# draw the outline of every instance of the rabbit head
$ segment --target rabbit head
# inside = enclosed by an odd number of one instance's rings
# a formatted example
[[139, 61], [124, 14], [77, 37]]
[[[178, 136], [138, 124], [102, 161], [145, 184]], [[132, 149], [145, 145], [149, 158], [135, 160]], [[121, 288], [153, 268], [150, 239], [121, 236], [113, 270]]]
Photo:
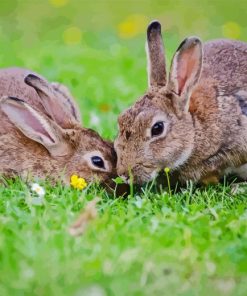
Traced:
[[199, 79], [202, 66], [202, 45], [200, 40], [195, 37], [190, 37], [186, 39], [181, 43], [173, 57], [170, 70], [169, 77], [166, 73], [166, 65], [164, 48], [162, 39], [160, 22], [154, 21], [148, 26], [147, 33], [147, 44], [146, 48], [148, 60], [148, 80], [149, 88], [145, 95], [138, 100], [134, 105], [121, 114], [118, 120], [119, 128], [119, 134], [114, 144], [118, 159], [117, 162], [117, 173], [127, 180], [131, 172], [134, 182], [141, 184], [154, 178], [158, 172], [166, 167], [174, 170], [184, 164], [190, 156], [193, 149], [194, 131], [193, 120], [189, 111], [189, 105], [191, 93]]
[[25, 78], [25, 82], [36, 90], [46, 112], [42, 112], [23, 100], [13, 97], [2, 97], [0, 100], [0, 109], [4, 114], [12, 125], [12, 129], [6, 133], [2, 132], [0, 136], [1, 141], [0, 148], [0, 152], [6, 152], [0, 160], [1, 172], [15, 172], [20, 175], [29, 172], [34, 176], [57, 178], [62, 176], [65, 182], [69, 184], [71, 175], [75, 174], [83, 178], [88, 182], [97, 180], [106, 184], [111, 183], [111, 179], [115, 176], [116, 156], [112, 143], [102, 139], [95, 131], [81, 127], [79, 114], [73, 100], [67, 98], [63, 90], [62, 93], [59, 85], [52, 85], [36, 75], [30, 74]]

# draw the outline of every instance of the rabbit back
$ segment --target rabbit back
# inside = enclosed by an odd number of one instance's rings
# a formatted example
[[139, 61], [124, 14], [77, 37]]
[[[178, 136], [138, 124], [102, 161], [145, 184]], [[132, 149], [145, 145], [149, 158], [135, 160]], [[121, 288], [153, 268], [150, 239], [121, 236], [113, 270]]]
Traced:
[[203, 60], [203, 65], [202, 70], [201, 77], [199, 81], [199, 85], [204, 83], [210, 78], [214, 80], [217, 86], [217, 90], [219, 95], [228, 95], [240, 89], [247, 88], [247, 43], [239, 41], [222, 39], [223, 40], [215, 40], [204, 43], [203, 48], [204, 55]]

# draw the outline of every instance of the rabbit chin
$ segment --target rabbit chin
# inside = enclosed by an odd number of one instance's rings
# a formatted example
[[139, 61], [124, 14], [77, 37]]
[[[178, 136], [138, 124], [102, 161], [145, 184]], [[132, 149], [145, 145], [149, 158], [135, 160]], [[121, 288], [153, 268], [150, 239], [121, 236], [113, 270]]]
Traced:
[[187, 147], [187, 148], [183, 150], [180, 154], [177, 159], [175, 159], [168, 161], [163, 162], [160, 166], [155, 168], [155, 166], [154, 166], [152, 171], [148, 172], [144, 170], [140, 170], [134, 177], [134, 182], [141, 185], [142, 184], [147, 183], [155, 179], [159, 174], [161, 172], [167, 167], [172, 171], [178, 169], [186, 163], [190, 157], [193, 149], [193, 147]]

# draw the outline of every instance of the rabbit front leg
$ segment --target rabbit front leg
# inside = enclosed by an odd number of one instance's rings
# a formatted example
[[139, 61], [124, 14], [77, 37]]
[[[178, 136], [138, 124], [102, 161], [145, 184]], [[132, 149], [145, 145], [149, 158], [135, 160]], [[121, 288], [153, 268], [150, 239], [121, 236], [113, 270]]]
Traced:
[[219, 183], [220, 177], [219, 173], [218, 171], [214, 171], [212, 172], [211, 172], [205, 176], [202, 177], [200, 181], [200, 183], [206, 186], [209, 185], [215, 185]]

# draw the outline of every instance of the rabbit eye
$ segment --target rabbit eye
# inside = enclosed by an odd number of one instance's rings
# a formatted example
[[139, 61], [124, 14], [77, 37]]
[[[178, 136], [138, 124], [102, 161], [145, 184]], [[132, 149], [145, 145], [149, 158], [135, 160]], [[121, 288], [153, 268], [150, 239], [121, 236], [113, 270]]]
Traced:
[[160, 121], [158, 122], [157, 122], [152, 126], [151, 133], [152, 137], [158, 136], [162, 134], [164, 130], [164, 122]]
[[105, 169], [105, 165], [103, 159], [101, 157], [97, 156], [93, 156], [92, 158], [91, 156], [91, 160], [94, 166], [99, 167], [97, 168]]

